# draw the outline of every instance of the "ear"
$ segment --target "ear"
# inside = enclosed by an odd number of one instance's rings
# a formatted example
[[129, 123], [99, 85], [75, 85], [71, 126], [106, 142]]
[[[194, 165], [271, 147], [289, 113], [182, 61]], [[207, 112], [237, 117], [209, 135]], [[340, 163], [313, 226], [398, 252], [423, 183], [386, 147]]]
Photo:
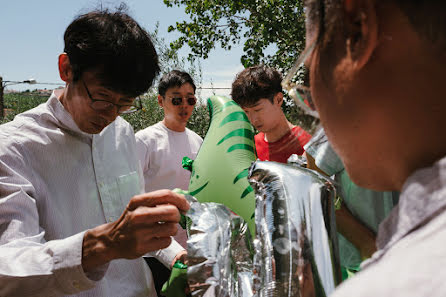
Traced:
[[376, 6], [375, 0], [344, 0], [344, 7], [345, 18], [344, 22], [345, 26], [347, 53], [348, 57], [352, 60], [353, 64], [356, 69], [360, 69], [368, 62], [377, 46], [378, 40], [378, 25], [375, 4]]
[[158, 102], [159, 106], [163, 107], [163, 102], [164, 104], [163, 100], [163, 97], [160, 95], [158, 95]]
[[273, 99], [275, 104], [278, 104], [276, 105], [280, 107], [281, 105], [282, 107], [283, 101], [283, 94], [282, 92], [278, 92], [274, 97], [274, 99]]
[[65, 53], [63, 53], [59, 55], [58, 60], [58, 65], [60, 78], [65, 82], [68, 83], [72, 81], [73, 77], [72, 67], [71, 66], [68, 55]]

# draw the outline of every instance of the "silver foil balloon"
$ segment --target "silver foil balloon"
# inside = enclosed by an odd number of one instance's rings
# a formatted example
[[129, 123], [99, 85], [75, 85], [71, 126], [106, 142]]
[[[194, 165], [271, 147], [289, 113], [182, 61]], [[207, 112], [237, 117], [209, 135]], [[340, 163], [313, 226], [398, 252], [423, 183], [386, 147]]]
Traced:
[[189, 237], [187, 242], [188, 248], [188, 265], [187, 276], [192, 296], [219, 297], [253, 297], [252, 282], [253, 254], [252, 239], [247, 225], [243, 219], [235, 214], [222, 204], [214, 203], [200, 203], [193, 196], [186, 196], [190, 203], [190, 209], [187, 214], [190, 220], [188, 231]]
[[188, 196], [191, 207], [187, 215], [191, 220], [188, 243], [188, 282], [193, 296], [244, 297], [259, 296], [295, 297], [328, 296], [341, 281], [333, 202], [336, 195], [332, 181], [315, 172], [296, 165], [257, 161], [251, 166], [248, 178], [256, 194], [256, 208], [255, 212], [256, 230], [256, 239], [252, 241], [246, 223], [225, 206], [217, 203], [199, 203], [193, 196]]
[[254, 242], [254, 269], [255, 273], [253, 288], [257, 296], [299, 296], [304, 297], [329, 295], [340, 282], [341, 278], [334, 212], [334, 205], [335, 189], [330, 179], [324, 177], [313, 171], [294, 165], [257, 161], [250, 168], [249, 180], [256, 194], [256, 208], [255, 212], [256, 228], [256, 238]]

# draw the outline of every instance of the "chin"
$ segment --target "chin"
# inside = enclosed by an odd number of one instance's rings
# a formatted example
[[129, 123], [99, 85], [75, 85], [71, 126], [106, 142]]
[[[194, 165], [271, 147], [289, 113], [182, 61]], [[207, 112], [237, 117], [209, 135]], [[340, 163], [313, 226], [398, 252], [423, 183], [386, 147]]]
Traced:
[[88, 127], [79, 127], [81, 131], [82, 131], [89, 134], [98, 134], [103, 130], [104, 130], [105, 127], [101, 127], [92, 126]]
[[345, 168], [351, 180], [357, 185], [364, 188], [377, 191], [392, 191], [397, 190], [392, 183], [392, 180], [390, 179], [382, 168], [371, 166], [365, 166], [364, 162], [358, 162], [355, 164], [360, 166], [356, 166], [346, 163], [345, 164]]

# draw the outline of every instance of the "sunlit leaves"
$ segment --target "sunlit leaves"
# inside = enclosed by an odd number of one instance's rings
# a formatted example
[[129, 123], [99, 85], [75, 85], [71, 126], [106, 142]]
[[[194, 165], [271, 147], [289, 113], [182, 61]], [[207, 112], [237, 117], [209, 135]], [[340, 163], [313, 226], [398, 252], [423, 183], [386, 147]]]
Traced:
[[171, 46], [175, 50], [187, 45], [190, 49], [189, 59], [199, 58], [207, 58], [212, 49], [219, 47], [229, 50], [235, 44], [242, 43], [244, 53], [241, 57], [241, 62], [245, 67], [260, 63], [264, 63], [276, 67], [284, 72], [290, 67], [295, 58], [303, 48], [305, 35], [304, 26], [304, 15], [302, 1], [280, 0], [247, 0], [243, 1], [231, 0], [163, 0], [167, 6], [182, 6], [190, 17], [190, 21], [177, 22], [174, 26], [169, 26], [169, 32], [176, 31], [182, 34]]

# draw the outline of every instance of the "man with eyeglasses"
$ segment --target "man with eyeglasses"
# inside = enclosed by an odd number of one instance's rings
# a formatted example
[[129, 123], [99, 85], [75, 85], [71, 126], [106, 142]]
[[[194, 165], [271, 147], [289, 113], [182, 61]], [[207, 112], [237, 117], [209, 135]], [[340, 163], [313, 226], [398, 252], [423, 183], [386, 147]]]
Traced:
[[255, 142], [257, 155], [260, 160], [265, 160], [286, 163], [289, 157], [293, 154], [303, 155], [304, 151], [303, 146], [311, 139], [311, 135], [301, 128], [290, 123], [285, 116], [282, 109], [283, 100], [282, 85], [281, 87], [282, 76], [278, 71], [270, 67], [262, 65], [247, 68], [237, 74], [236, 78], [232, 84], [231, 96], [234, 101], [241, 106], [251, 123], [259, 132], [255, 137]]
[[184, 249], [170, 238], [176, 234], [180, 214], [189, 208], [185, 197], [168, 190], [144, 193], [142, 174], [136, 155], [136, 145], [133, 128], [118, 115], [136, 110], [135, 98], [147, 91], [159, 71], [158, 58], [149, 34], [121, 9], [113, 12], [108, 10], [94, 11], [78, 16], [67, 28], [64, 36], [65, 48], [58, 61], [60, 78], [67, 84], [63, 89], [54, 91], [46, 103], [19, 115], [11, 122], [0, 126], [0, 296], [7, 296], [156, 296], [151, 272], [141, 257], [151, 251], [168, 267], [185, 254]]
[[[158, 86], [158, 102], [164, 111], [164, 117], [162, 121], [136, 133], [136, 141], [138, 156], [142, 166], [146, 191], [152, 191], [160, 189], [170, 189], [179, 188], [187, 190], [189, 184], [190, 172], [182, 167], [182, 159], [186, 156], [194, 160], [203, 141], [199, 135], [186, 127], [188, 121], [193, 112], [196, 101], [195, 93], [196, 87], [190, 75], [184, 71], [174, 70], [162, 76]], [[185, 231], [178, 224], [178, 234], [174, 237], [185, 249], [187, 239]], [[155, 275], [155, 284], [158, 290], [167, 279], [168, 273]], [[153, 258], [146, 258], [152, 270], [165, 271], [158, 261]]]
[[[446, 85], [444, 81], [446, 74], [446, 24], [445, 20], [446, 2], [433, 0], [420, 1], [408, 0], [379, 1], [375, 0], [307, 0], [306, 5], [306, 49], [296, 64], [304, 63], [309, 70], [309, 89], [328, 138], [341, 158], [350, 178], [360, 186], [379, 191], [400, 191], [399, 201], [388, 217], [380, 224], [377, 239], [377, 252], [362, 267], [362, 271], [341, 285], [332, 296], [388, 296], [426, 296], [435, 297], [446, 296], [446, 258], [445, 254], [446, 232]], [[286, 80], [285, 87], [294, 88]]]

